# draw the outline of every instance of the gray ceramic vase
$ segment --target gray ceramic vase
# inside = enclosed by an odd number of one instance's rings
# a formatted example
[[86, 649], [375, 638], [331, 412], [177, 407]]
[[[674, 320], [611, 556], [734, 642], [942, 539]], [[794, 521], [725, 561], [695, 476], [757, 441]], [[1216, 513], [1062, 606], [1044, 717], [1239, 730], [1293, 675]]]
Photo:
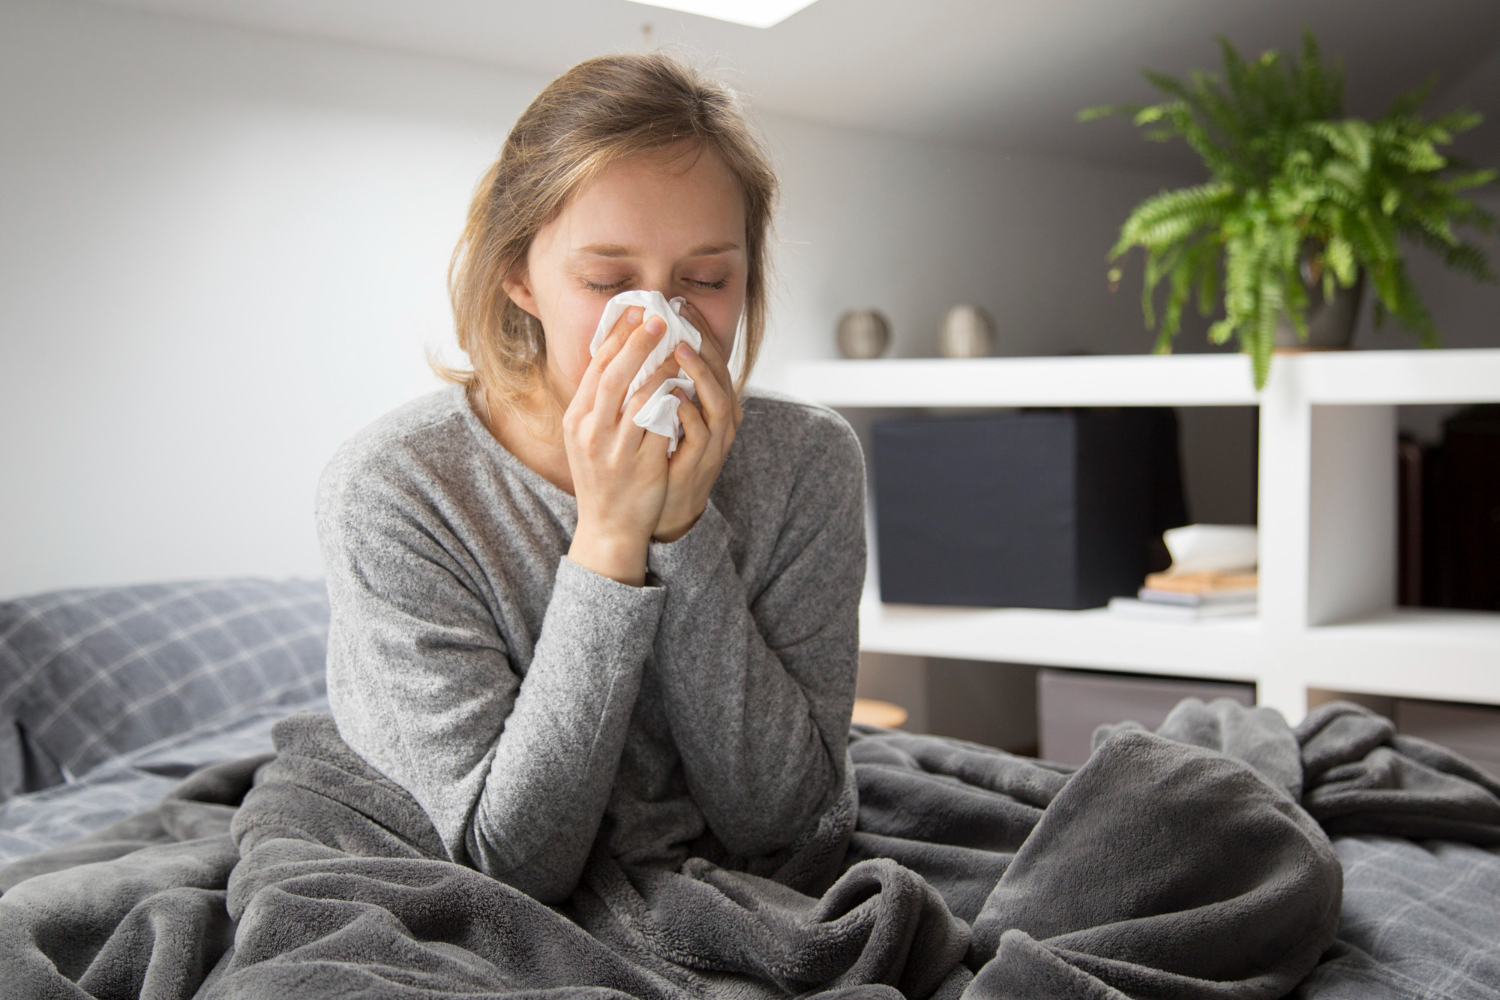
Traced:
[[836, 338], [839, 351], [846, 359], [873, 359], [882, 356], [889, 347], [891, 338], [889, 321], [878, 310], [865, 308], [846, 311], [838, 320]]
[[994, 339], [994, 324], [988, 314], [980, 307], [973, 305], [957, 305], [948, 311], [939, 332], [939, 353], [946, 358], [972, 358], [988, 356], [992, 351]]

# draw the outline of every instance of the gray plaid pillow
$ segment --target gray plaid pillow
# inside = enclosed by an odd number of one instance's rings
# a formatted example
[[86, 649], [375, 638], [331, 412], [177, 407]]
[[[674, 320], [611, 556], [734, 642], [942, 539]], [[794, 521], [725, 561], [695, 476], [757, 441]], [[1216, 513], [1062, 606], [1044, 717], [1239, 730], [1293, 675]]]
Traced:
[[68, 773], [80, 775], [119, 754], [188, 729], [227, 710], [271, 704], [297, 704], [324, 694], [328, 609], [325, 586], [320, 582], [239, 579], [58, 591], [0, 602], [0, 796], [42, 787]]

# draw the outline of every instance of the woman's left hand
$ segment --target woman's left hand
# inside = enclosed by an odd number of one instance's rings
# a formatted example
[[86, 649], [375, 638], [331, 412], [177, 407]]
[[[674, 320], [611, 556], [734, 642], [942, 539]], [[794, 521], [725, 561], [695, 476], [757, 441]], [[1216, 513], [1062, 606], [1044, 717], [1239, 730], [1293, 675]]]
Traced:
[[674, 358], [695, 384], [698, 402], [695, 406], [681, 389], [675, 391], [680, 400], [678, 414], [683, 426], [683, 437], [669, 461], [666, 499], [653, 539], [669, 543], [688, 533], [706, 508], [709, 495], [744, 416], [729, 372], [728, 361], [719, 341], [699, 312], [690, 303], [683, 306], [681, 314], [699, 330], [702, 342], [700, 352], [693, 352], [685, 343], [677, 348]]

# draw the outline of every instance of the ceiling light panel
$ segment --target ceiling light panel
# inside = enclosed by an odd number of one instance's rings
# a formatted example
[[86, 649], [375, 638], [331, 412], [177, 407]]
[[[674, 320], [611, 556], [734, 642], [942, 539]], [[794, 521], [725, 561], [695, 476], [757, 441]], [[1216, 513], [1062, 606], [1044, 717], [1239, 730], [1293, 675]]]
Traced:
[[759, 28], [768, 28], [782, 21], [811, 4], [815, 0], [630, 0], [638, 4], [680, 11]]

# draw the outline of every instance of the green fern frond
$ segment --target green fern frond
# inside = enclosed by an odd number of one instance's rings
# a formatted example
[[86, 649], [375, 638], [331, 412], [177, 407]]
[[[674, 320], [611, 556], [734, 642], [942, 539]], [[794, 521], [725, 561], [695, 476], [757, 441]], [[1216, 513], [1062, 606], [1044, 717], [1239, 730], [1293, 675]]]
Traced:
[[1112, 261], [1134, 246], [1160, 247], [1186, 239], [1195, 229], [1216, 223], [1234, 192], [1228, 185], [1211, 183], [1174, 191], [1166, 191], [1149, 198], [1135, 209], [1123, 224], [1119, 239], [1108, 255]]
[[1356, 275], [1356, 265], [1353, 248], [1347, 239], [1337, 234], [1329, 238], [1324, 250], [1324, 259], [1328, 274], [1335, 277], [1340, 285], [1346, 288], [1353, 286]]
[[[1496, 170], [1471, 168], [1444, 155], [1454, 136], [1478, 125], [1481, 116], [1462, 108], [1426, 122], [1419, 115], [1431, 83], [1400, 96], [1383, 117], [1372, 122], [1343, 116], [1343, 66], [1324, 63], [1314, 35], [1305, 31], [1299, 58], [1267, 52], [1249, 61], [1221, 37], [1222, 73], [1193, 72], [1184, 79], [1145, 70], [1144, 76], [1165, 99], [1152, 105], [1106, 105], [1078, 112], [1080, 121], [1125, 113], [1149, 140], [1182, 140], [1198, 153], [1211, 176], [1207, 183], [1159, 193], [1139, 204], [1126, 220], [1109, 255], [1111, 262], [1137, 246], [1146, 254], [1141, 303], [1147, 326], [1157, 331], [1156, 351], [1169, 351], [1190, 298], [1207, 317], [1220, 305], [1225, 313], [1208, 328], [1215, 344], [1235, 339], [1251, 358], [1257, 387], [1267, 378], [1278, 324], [1284, 320], [1305, 339], [1313, 293], [1327, 298], [1367, 277], [1374, 293], [1377, 325], [1389, 313], [1431, 347], [1438, 333], [1407, 273], [1399, 240], [1405, 237], [1433, 249], [1450, 268], [1483, 281], [1497, 280], [1483, 248], [1459, 239], [1457, 226], [1492, 234], [1500, 225], [1492, 213], [1463, 195], [1498, 181]], [[1167, 286], [1159, 314], [1156, 296], [1163, 282]], [[1304, 280], [1304, 258], [1314, 273]]]
[[1468, 131], [1482, 123], [1483, 119], [1482, 113], [1465, 108], [1460, 108], [1434, 120], [1431, 124], [1432, 128], [1450, 134], [1454, 134]]
[[1493, 169], [1481, 169], [1458, 174], [1437, 182], [1438, 189], [1446, 193], [1455, 194], [1462, 191], [1485, 186], [1495, 181], [1500, 175], [1500, 171]]
[[1475, 280], [1488, 283], [1500, 281], [1495, 271], [1490, 268], [1486, 254], [1478, 247], [1471, 243], [1464, 242], [1447, 250], [1442, 256], [1447, 267], [1468, 275]]

